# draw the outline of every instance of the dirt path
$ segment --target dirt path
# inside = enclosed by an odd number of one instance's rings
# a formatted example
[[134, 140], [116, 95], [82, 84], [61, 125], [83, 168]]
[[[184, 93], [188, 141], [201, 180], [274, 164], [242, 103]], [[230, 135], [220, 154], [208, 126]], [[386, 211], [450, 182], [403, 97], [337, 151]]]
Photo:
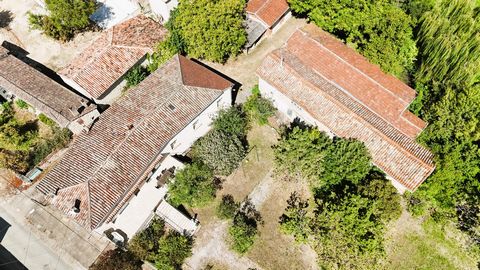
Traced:
[[238, 98], [238, 102], [242, 102], [249, 93], [249, 91], [258, 81], [255, 71], [267, 54], [276, 49], [281, 47], [294, 32], [298, 28], [306, 24], [306, 20], [293, 18], [288, 19], [285, 23], [277, 32], [266, 38], [255, 48], [248, 54], [242, 54], [235, 59], [231, 59], [225, 65], [209, 62], [205, 62], [206, 64], [232, 78], [242, 84], [242, 90]]

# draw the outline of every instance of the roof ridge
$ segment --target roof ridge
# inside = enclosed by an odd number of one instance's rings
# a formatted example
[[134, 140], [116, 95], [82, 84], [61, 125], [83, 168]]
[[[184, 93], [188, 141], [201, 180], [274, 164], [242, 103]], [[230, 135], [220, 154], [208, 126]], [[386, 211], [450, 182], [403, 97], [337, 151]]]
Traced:
[[[411, 101], [407, 101], [403, 99], [404, 98], [398, 96], [389, 89], [384, 86], [376, 80], [355, 66], [351, 64], [330, 49], [325, 46], [315, 38], [307, 31], [305, 31], [302, 27], [297, 30], [301, 32], [305, 35], [309, 37], [309, 39], [313, 41], [324, 49], [329, 53], [342, 62], [352, 68], [363, 76], [368, 78], [368, 79], [376, 84], [398, 99], [406, 103], [407, 108]], [[367, 60], [368, 63], [372, 65], [377, 65], [375, 64], [374, 64]], [[349, 47], [344, 44], [344, 45], [350, 49], [353, 49]], [[385, 75], [391, 76], [393, 76], [389, 74]], [[330, 35], [332, 34], [328, 33], [326, 34]]]

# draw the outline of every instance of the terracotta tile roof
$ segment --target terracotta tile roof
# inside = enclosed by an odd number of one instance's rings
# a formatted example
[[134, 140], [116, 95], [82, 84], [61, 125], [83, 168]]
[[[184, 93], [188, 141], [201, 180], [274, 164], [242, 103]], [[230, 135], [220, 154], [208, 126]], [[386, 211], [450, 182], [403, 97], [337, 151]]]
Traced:
[[[8, 54], [8, 50], [0, 46], [0, 91], [2, 88], [28, 103], [55, 121], [62, 127], [67, 127], [71, 122], [88, 113], [96, 109], [96, 105], [89, 103], [87, 99], [78, 95], [62, 86], [34, 68], [12, 55]], [[76, 111], [80, 108], [83, 108], [80, 112]]]
[[[315, 28], [312, 35], [310, 26], [296, 32], [288, 41], [286, 47], [275, 51], [267, 57], [257, 71], [258, 76], [266, 81], [298, 104], [320, 122], [338, 136], [355, 138], [364, 142], [372, 155], [374, 163], [389, 175], [409, 189], [414, 190], [434, 171], [433, 156], [427, 149], [415, 142], [415, 135], [422, 131], [424, 124], [420, 119], [409, 113], [405, 113], [408, 103], [399, 96], [411, 100], [410, 91], [407, 86], [396, 86], [394, 91], [387, 84], [395, 81], [399, 84], [404, 84], [384, 74], [379, 69], [373, 74], [374, 69], [363, 61], [357, 61], [354, 65], [339, 56], [316, 39], [320, 36], [328, 36], [328, 43], [332, 37]], [[361, 60], [362, 56], [349, 59]], [[346, 46], [340, 43], [335, 46]], [[370, 73], [364, 72], [367, 68]]]
[[182, 80], [183, 84], [190, 86], [197, 87], [215, 89], [219, 90], [223, 90], [231, 86], [232, 83], [221, 76], [205, 67], [200, 64], [193, 62], [195, 61], [190, 60], [183, 56], [179, 55], [179, 62], [182, 76]]
[[102, 33], [93, 43], [73, 60], [71, 64], [59, 72], [61, 74], [69, 78], [79, 85], [95, 98], [99, 98], [118, 80], [133, 66], [147, 54], [152, 52], [155, 45], [165, 37], [167, 30], [157, 23], [143, 15], [139, 15], [115, 26]]
[[[182, 64], [189, 60], [176, 56], [147, 78], [104, 112], [89, 133], [80, 135], [74, 142], [57, 166], [52, 169], [39, 184], [37, 188], [45, 194], [54, 193], [56, 189], [60, 188], [58, 198], [65, 194], [68, 198], [54, 199], [54, 205], [66, 213], [73, 205], [74, 197], [89, 201], [75, 218], [78, 222], [91, 230], [110, 220], [128, 200], [136, 187], [142, 184], [144, 179], [162, 157], [161, 153], [167, 143], [233, 84], [231, 83], [223, 89], [217, 89], [189, 86], [182, 82]], [[205, 75], [204, 67], [191, 67], [189, 71]], [[192, 62], [186, 65], [198, 65]], [[74, 192], [73, 187], [77, 187]]]
[[279, 21], [289, 9], [288, 4], [286, 0], [248, 0], [246, 11], [250, 14], [254, 15], [258, 19], [266, 24], [269, 28]]

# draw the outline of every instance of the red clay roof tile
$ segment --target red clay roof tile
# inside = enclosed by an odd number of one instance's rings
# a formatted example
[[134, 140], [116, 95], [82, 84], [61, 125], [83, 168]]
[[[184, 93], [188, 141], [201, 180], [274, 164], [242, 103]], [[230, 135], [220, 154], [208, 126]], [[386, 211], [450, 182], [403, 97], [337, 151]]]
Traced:
[[261, 21], [265, 23], [269, 28], [279, 21], [289, 9], [288, 4], [286, 0], [248, 0], [246, 11], [256, 17]]

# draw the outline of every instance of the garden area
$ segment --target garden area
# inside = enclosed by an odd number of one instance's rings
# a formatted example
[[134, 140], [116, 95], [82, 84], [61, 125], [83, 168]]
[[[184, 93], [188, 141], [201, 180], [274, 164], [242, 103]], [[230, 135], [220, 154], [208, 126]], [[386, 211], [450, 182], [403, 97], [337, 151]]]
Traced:
[[67, 146], [71, 139], [71, 132], [67, 129], [62, 129], [51, 119], [41, 113], [36, 117], [34, 110], [31, 106], [22, 100], [18, 99], [13, 102], [2, 102], [0, 110], [0, 167], [11, 170], [16, 173], [24, 174], [38, 164], [51, 153]]

